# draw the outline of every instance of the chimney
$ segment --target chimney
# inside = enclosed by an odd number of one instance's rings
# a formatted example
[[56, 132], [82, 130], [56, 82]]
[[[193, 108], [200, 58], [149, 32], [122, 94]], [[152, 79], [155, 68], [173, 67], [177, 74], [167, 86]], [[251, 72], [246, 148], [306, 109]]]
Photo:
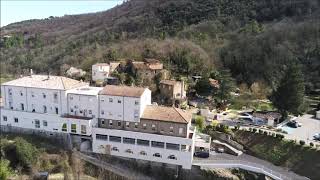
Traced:
[[31, 78], [33, 74], [33, 70], [31, 69], [30, 69], [30, 76]]

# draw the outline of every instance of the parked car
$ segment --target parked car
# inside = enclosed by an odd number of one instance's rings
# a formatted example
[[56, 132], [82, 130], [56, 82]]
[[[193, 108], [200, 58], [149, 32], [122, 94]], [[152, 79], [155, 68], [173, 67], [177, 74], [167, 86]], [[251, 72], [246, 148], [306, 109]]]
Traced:
[[297, 123], [295, 124], [299, 127], [303, 126], [301, 125], [303, 124], [296, 121], [296, 120], [292, 120], [293, 123]]
[[195, 157], [204, 158], [208, 158], [209, 156], [209, 152], [205, 151], [197, 151], [199, 152], [195, 152], [194, 155]]
[[295, 121], [289, 121], [286, 125], [289, 127], [294, 128], [298, 128], [299, 126], [297, 122]]
[[217, 152], [220, 153], [224, 153], [225, 149], [224, 151], [224, 148], [219, 147], [221, 148], [217, 148]]
[[319, 140], [320, 142], [320, 133], [317, 133], [313, 136], [315, 140]]
[[247, 113], [243, 112], [245, 113], [239, 113], [238, 118], [241, 119], [252, 121], [253, 121], [253, 116], [251, 114]]

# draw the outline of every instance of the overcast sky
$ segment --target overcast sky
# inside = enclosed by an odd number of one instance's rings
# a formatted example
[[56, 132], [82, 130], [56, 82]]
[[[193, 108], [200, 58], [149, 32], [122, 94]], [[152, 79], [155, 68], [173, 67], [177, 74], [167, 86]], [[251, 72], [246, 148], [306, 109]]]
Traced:
[[15, 22], [31, 19], [41, 19], [46, 18], [50, 16], [62, 16], [68, 14], [68, 15], [94, 12], [103, 11], [111, 8], [117, 5], [117, 4], [121, 4], [123, 0], [75, 0], [71, 1], [57, 0], [49, 0], [45, 1], [41, 0], [32, 1], [24, 0], [1, 0], [1, 27], [9, 24]]

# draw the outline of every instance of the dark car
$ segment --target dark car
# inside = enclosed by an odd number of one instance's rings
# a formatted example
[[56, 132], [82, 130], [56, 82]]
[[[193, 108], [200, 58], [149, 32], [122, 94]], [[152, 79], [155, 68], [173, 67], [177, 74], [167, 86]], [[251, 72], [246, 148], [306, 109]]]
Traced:
[[203, 151], [197, 151], [199, 152], [195, 152], [194, 155], [195, 157], [204, 158], [208, 158], [209, 156], [209, 152]]
[[286, 125], [289, 127], [294, 128], [298, 128], [298, 124], [294, 121], [289, 121]]

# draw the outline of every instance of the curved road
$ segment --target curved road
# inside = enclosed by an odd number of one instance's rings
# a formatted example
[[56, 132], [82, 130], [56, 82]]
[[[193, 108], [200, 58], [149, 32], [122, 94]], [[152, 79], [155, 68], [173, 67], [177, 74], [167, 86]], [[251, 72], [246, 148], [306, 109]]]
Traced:
[[278, 180], [309, 180], [309, 178], [301, 176], [289, 171], [286, 169], [282, 167], [276, 166], [266, 161], [244, 154], [243, 154], [239, 156], [235, 156], [227, 154], [215, 154], [211, 155], [210, 153], [210, 157], [206, 159], [196, 158], [194, 158], [193, 163], [193, 165], [199, 166], [203, 169], [224, 168], [239, 168], [255, 172], [262, 173], [268, 176]]

